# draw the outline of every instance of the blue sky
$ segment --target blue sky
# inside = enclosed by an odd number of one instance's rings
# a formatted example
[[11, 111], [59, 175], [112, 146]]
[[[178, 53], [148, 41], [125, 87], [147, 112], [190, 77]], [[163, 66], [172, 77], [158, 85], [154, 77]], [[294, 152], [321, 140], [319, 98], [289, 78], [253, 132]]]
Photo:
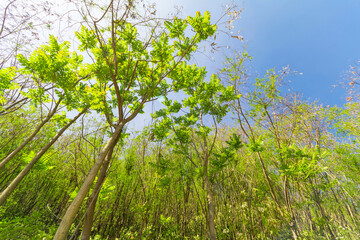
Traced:
[[[360, 21], [360, 1], [354, 0], [333, 0], [329, 1], [321, 0], [312, 1], [308, 0], [239, 0], [234, 2], [243, 10], [240, 20], [235, 25], [234, 34], [239, 30], [244, 38], [243, 44], [234, 39], [223, 38], [222, 43], [241, 50], [246, 43], [246, 49], [253, 58], [250, 69], [253, 76], [261, 76], [269, 69], [274, 67], [279, 70], [283, 67], [288, 65], [293, 70], [304, 74], [290, 77], [292, 90], [303, 94], [304, 99], [317, 100], [326, 105], [341, 105], [345, 102], [346, 92], [341, 86], [333, 87], [344, 81], [344, 76], [350, 65], [354, 65], [360, 58], [360, 32], [357, 28]], [[183, 5], [183, 15], [193, 15], [197, 10], [202, 11], [209, 10], [215, 19], [222, 14], [226, 1], [204, 0], [186, 0], [180, 1], [169, 0], [165, 1], [157, 1], [157, 8], [164, 13], [171, 11], [174, 5]], [[221, 68], [220, 56], [215, 63], [207, 62], [201, 56], [196, 63], [205, 64], [211, 68], [216, 67]]]

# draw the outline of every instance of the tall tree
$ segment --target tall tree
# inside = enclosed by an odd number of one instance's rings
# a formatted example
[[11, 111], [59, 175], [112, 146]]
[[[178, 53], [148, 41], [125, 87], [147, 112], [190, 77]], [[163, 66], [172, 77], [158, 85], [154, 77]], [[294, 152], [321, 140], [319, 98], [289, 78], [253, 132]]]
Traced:
[[[220, 83], [220, 79], [216, 75], [212, 75], [210, 81], [206, 82], [204, 79], [206, 72], [202, 69], [201, 77], [194, 86], [188, 86], [184, 92], [190, 96], [184, 99], [183, 104], [166, 99], [164, 103], [168, 109], [161, 110], [156, 113], [154, 117], [163, 119], [155, 127], [154, 131], [159, 139], [164, 138], [169, 133], [172, 128], [173, 144], [173, 148], [183, 153], [186, 158], [193, 163], [194, 168], [198, 168], [203, 179], [206, 193], [207, 211], [206, 215], [208, 223], [209, 238], [213, 240], [217, 238], [215, 223], [215, 208], [213, 186], [214, 173], [221, 171], [231, 160], [230, 154], [233, 149], [237, 150], [242, 144], [230, 145], [227, 150], [223, 152], [224, 156], [219, 153], [215, 154], [215, 143], [218, 137], [219, 125], [229, 110], [229, 102], [237, 98], [232, 86], [226, 87]], [[194, 149], [199, 160], [197, 163], [191, 158], [190, 148]], [[188, 114], [177, 116], [177, 115], [182, 108], [189, 108]], [[234, 141], [239, 140], [234, 136]]]
[[[85, 6], [88, 12], [89, 27], [83, 27], [76, 35], [81, 42], [80, 49], [90, 51], [95, 62], [90, 66], [96, 77], [96, 82], [88, 91], [93, 93], [94, 101], [98, 101], [98, 105], [94, 107], [105, 115], [108, 122], [114, 129], [108, 141], [99, 154], [97, 160], [82, 185], [77, 195], [66, 212], [55, 235], [54, 239], [65, 239], [72, 223], [80, 207], [108, 153], [116, 145], [125, 125], [134, 119], [138, 114], [142, 112], [145, 104], [167, 94], [175, 89], [180, 90], [184, 88], [187, 82], [196, 82], [197, 68], [191, 67], [186, 63], [201, 41], [205, 40], [216, 31], [216, 26], [210, 23], [210, 15], [207, 11], [202, 16], [198, 11], [195, 17], [189, 17], [185, 20], [177, 18], [167, 21], [149, 18], [142, 18], [139, 14], [138, 6], [135, 1], [130, 0], [123, 2], [111, 1], [100, 18], [93, 18], [89, 4]], [[193, 35], [188, 38], [186, 28], [190, 25], [193, 31]], [[142, 29], [139, 34], [136, 27]], [[160, 28], [162, 22], [165, 26]]]
[[15, 149], [3, 159], [0, 164], [0, 170], [35, 137], [43, 127], [47, 123], [52, 119], [61, 107], [65, 105], [68, 110], [82, 108], [86, 99], [84, 92], [85, 86], [84, 82], [79, 84], [82, 80], [86, 80], [89, 75], [81, 64], [82, 58], [75, 53], [69, 51], [70, 46], [69, 42], [59, 43], [54, 36], [50, 36], [49, 45], [43, 45], [32, 53], [28, 60], [22, 55], [18, 55], [19, 62], [22, 64], [23, 68], [16, 70], [25, 75], [29, 75], [33, 80], [35, 87], [31, 89], [27, 89], [21, 92], [26, 98], [31, 99], [31, 103], [36, 107], [38, 106], [47, 110], [47, 114], [40, 122], [31, 135], [27, 138]]
[[[1, 194], [0, 199], [0, 205], [4, 203], [7, 198], [15, 189], [20, 182], [37, 162], [65, 131], [69, 127], [88, 109], [86, 95], [84, 92], [85, 84], [79, 84], [80, 81], [87, 78], [85, 71], [81, 66], [82, 59], [75, 53], [69, 53], [69, 42], [58, 43], [55, 37], [50, 36], [49, 45], [44, 45], [40, 48], [32, 53], [28, 60], [23, 55], [19, 55], [19, 60], [24, 67], [21, 71], [27, 74], [31, 74], [38, 88], [24, 94], [33, 100], [33, 105], [42, 105], [47, 108], [46, 102], [51, 101], [49, 113], [40, 123], [32, 134], [19, 146], [1, 161], [0, 168], [2, 168], [34, 138], [45, 124], [53, 118], [59, 107], [62, 101], [69, 111], [78, 108], [80, 112], [75, 118], [65, 124], [58, 132], [49, 143], [44, 146], [34, 158]], [[51, 87], [50, 95], [43, 89], [50, 85]], [[86, 75], [83, 77], [80, 75]]]

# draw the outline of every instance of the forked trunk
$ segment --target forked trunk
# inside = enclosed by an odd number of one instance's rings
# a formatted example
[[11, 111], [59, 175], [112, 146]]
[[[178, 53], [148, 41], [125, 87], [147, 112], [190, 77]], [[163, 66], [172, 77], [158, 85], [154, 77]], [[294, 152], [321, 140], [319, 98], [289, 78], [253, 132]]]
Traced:
[[109, 166], [113, 152], [115, 146], [109, 150], [109, 151], [104, 161], [103, 165], [101, 169], [92, 193], [89, 199], [89, 204], [86, 211], [84, 224], [81, 237], [82, 240], [86, 240], [90, 239], [92, 226], [93, 224], [93, 219], [96, 205], [99, 193], [106, 177]]
[[210, 240], [216, 240], [215, 217], [215, 208], [213, 200], [213, 196], [212, 191], [211, 184], [208, 177], [208, 173], [205, 173], [205, 181], [207, 198], [208, 210], [208, 220], [209, 236]]
[[117, 144], [118, 138], [121, 134], [124, 124], [121, 123], [117, 126], [115, 131], [105, 146], [99, 154], [97, 160], [90, 171], [74, 200], [68, 208], [60, 224], [54, 237], [54, 240], [65, 240], [68, 234], [70, 228], [75, 218], [84, 199], [88, 193], [93, 182], [99, 170], [103, 164], [104, 160], [110, 149], [111, 149]]

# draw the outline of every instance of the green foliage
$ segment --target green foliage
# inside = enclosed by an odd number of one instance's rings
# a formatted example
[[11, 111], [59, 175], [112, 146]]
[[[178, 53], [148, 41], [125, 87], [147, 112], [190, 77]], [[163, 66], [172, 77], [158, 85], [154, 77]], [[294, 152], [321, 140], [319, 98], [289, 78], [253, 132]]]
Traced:
[[1, 234], [0, 239], [52, 239], [53, 236], [56, 230], [56, 225], [48, 226], [45, 222], [41, 222], [42, 214], [43, 213], [35, 212], [29, 216], [22, 218], [15, 218], [10, 220], [6, 219], [2, 219], [0, 222], [0, 228]]
[[32, 99], [32, 103], [37, 106], [38, 105], [45, 102], [49, 102], [51, 98], [47, 93], [49, 86], [51, 86], [59, 97], [63, 98], [65, 103], [69, 110], [81, 107], [84, 100], [84, 84], [77, 86], [81, 78], [85, 78], [89, 73], [87, 69], [82, 65], [83, 57], [74, 52], [69, 52], [70, 45], [67, 41], [60, 43], [58, 41], [54, 36], [50, 35], [48, 45], [43, 45], [35, 51], [27, 58], [20, 54], [17, 56], [18, 60], [23, 67], [19, 71], [24, 75], [30, 75], [36, 86], [36, 88], [27, 90], [22, 92], [24, 96]]
[[[120, 108], [128, 112], [120, 112], [120, 118], [127, 115], [142, 113], [145, 101], [151, 101], [161, 96], [166, 96], [170, 90], [178, 91], [191, 86], [205, 73], [199, 67], [189, 65], [184, 59], [189, 60], [199, 43], [215, 33], [216, 26], [210, 24], [210, 14], [206, 11], [202, 17], [198, 12], [195, 17], [187, 20], [176, 19], [164, 22], [166, 29], [155, 37], [149, 38], [149, 44], [145, 44], [141, 39], [135, 26], [129, 22], [121, 21], [116, 23], [113, 38], [99, 42], [98, 32], [83, 27], [75, 34], [81, 43], [80, 50], [90, 50], [96, 61], [89, 67], [95, 74], [97, 82], [87, 89], [91, 94], [92, 108], [107, 115], [114, 115], [112, 109]], [[193, 36], [187, 36], [188, 21], [195, 32]], [[181, 106], [177, 105], [171, 111], [179, 110]]]
[[[184, 19], [176, 18], [164, 21], [164, 27], [158, 29], [123, 20], [114, 20], [112, 27], [91, 28], [83, 26], [75, 35], [80, 42], [79, 51], [88, 52], [94, 61], [90, 64], [83, 64], [83, 57], [71, 51], [69, 42], [60, 42], [51, 35], [48, 44], [40, 46], [28, 58], [19, 54], [20, 70], [13, 67], [0, 69], [0, 112], [8, 100], [4, 96], [9, 91], [18, 90], [32, 101], [33, 109], [24, 108], [0, 118], [0, 157], [4, 158], [30, 134], [31, 130], [45, 117], [44, 108], [56, 101], [60, 102], [64, 112], [57, 112], [40, 132], [0, 174], [0, 190], [5, 189], [21, 170], [68, 120], [69, 111], [89, 105], [95, 117], [84, 116], [82, 122], [68, 130], [39, 161], [0, 210], [0, 239], [51, 239], [69, 204], [73, 201], [99, 153], [120, 122], [126, 124], [145, 111], [145, 103], [162, 99], [162, 107], [152, 114], [153, 124], [134, 136], [124, 131], [114, 151], [95, 209], [92, 239], [206, 239], [208, 235], [210, 196], [215, 207], [214, 221], [218, 239], [292, 239], [295, 233], [299, 239], [357, 239], [360, 233], [359, 196], [360, 172], [359, 137], [359, 103], [353, 103], [340, 107], [325, 107], [317, 103], [307, 103], [295, 96], [287, 96], [280, 90], [284, 76], [271, 69], [264, 76], [251, 80], [246, 73], [246, 61], [252, 59], [246, 51], [228, 59], [222, 72], [208, 77], [205, 68], [189, 62], [201, 42], [215, 34], [217, 26], [210, 23], [210, 14], [196, 12], [195, 16]], [[79, 237], [87, 208], [83, 205], [72, 226], [70, 234]], [[29, 88], [18, 88], [17, 77], [29, 78], [33, 86]], [[182, 98], [174, 99], [170, 92], [182, 93]], [[140, 34], [140, 27], [149, 30], [149, 36]]]
[[13, 82], [13, 80], [16, 75], [16, 68], [14, 67], [7, 67], [9, 68], [4, 68], [0, 69], [0, 111], [3, 110], [3, 106], [6, 102], [6, 98], [4, 98], [5, 89], [6, 90], [15, 90], [18, 86], [17, 84]]
[[80, 43], [79, 49], [80, 51], [84, 51], [87, 49], [92, 49], [96, 47], [96, 39], [95, 32], [88, 29], [85, 26], [81, 26], [80, 32], [75, 32], [76, 37], [79, 39], [81, 44]]
[[300, 149], [294, 146], [289, 147], [285, 146], [281, 150], [280, 154], [283, 160], [279, 169], [280, 173], [284, 176], [291, 178], [296, 181], [305, 181], [309, 178], [315, 177], [324, 170], [326, 170], [318, 165], [319, 160], [326, 157], [326, 153], [324, 152], [319, 156], [319, 149], [307, 149], [307, 147]]
[[233, 133], [229, 140], [226, 141], [226, 146], [223, 147], [216, 152], [214, 154], [214, 158], [211, 159], [211, 164], [212, 170], [211, 168], [212, 175], [219, 172], [229, 165], [234, 164], [236, 165], [238, 161], [237, 151], [242, 147], [244, 146], [239, 136], [234, 133]]

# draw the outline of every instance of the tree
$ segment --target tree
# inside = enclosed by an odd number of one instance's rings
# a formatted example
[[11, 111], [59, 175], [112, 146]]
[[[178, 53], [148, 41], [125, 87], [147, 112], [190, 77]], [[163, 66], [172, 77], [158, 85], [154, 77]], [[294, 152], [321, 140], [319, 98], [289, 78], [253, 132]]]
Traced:
[[[189, 17], [185, 20], [176, 18], [168, 21], [164, 21], [165, 28], [158, 29], [161, 22], [156, 19], [140, 19], [135, 23], [133, 19], [137, 15], [135, 1], [126, 1], [126, 4], [121, 4], [111, 1], [101, 18], [94, 19], [87, 4], [89, 27], [82, 27], [81, 31], [76, 33], [78, 38], [81, 42], [80, 49], [90, 51], [95, 62], [89, 67], [95, 73], [96, 81], [88, 91], [93, 94], [93, 101], [99, 104], [92, 104], [92, 108], [104, 114], [109, 124], [114, 130], [110, 136], [108, 141], [99, 154], [96, 161], [76, 196], [63, 217], [54, 239], [65, 239], [72, 223], [80, 207], [108, 153], [117, 143], [125, 125], [134, 119], [138, 114], [143, 112], [144, 104], [154, 100], [161, 96], [166, 95], [174, 89], [179, 90], [184, 88], [187, 82], [193, 82], [197, 80], [190, 77], [196, 77], [196, 68], [191, 68], [187, 63], [199, 43], [215, 33], [216, 27], [210, 23], [210, 15], [207, 11], [202, 16], [198, 11], [195, 17]], [[150, 34], [143, 40], [141, 34], [137, 32], [137, 26]], [[185, 30], [190, 25], [194, 33], [191, 37], [188, 37]], [[103, 28], [99, 26], [101, 21], [109, 21]], [[179, 75], [182, 79], [176, 79]]]
[[[231, 156], [233, 150], [237, 150], [241, 147], [241, 143], [229, 144], [227, 150], [223, 149], [219, 153], [215, 153], [215, 145], [218, 135], [219, 125], [229, 110], [229, 106], [227, 103], [235, 99], [234, 91], [231, 86], [226, 88], [220, 83], [220, 79], [215, 75], [212, 75], [209, 82], [204, 81], [205, 73], [203, 68], [198, 74], [203, 77], [197, 80], [195, 86], [187, 86], [185, 93], [189, 96], [183, 100], [183, 104], [166, 99], [164, 103], [167, 108], [159, 111], [153, 116], [156, 118], [162, 118], [160, 123], [156, 125], [154, 131], [158, 138], [163, 138], [170, 134], [170, 129], [172, 129], [173, 138], [170, 142], [175, 150], [183, 154], [185, 158], [192, 162], [195, 168], [197, 168], [203, 180], [207, 197], [207, 218], [209, 234], [209, 239], [216, 239], [215, 216], [215, 208], [213, 188], [214, 175], [231, 162]], [[191, 147], [195, 151], [199, 161], [197, 164], [191, 157]], [[185, 115], [176, 116], [182, 108], [189, 108], [189, 112]], [[204, 120], [210, 120], [212, 126], [205, 125]], [[236, 142], [239, 140], [236, 135], [231, 140]]]
[[30, 100], [20, 93], [26, 89], [33, 87], [30, 79], [18, 74], [15, 69], [18, 65], [18, 61], [15, 56], [21, 53], [26, 55], [31, 51], [40, 38], [39, 30], [49, 30], [56, 20], [61, 15], [55, 9], [52, 3], [45, 1], [37, 1], [37, 2], [18, 0], [8, 0], [0, 8], [0, 95], [0, 116], [13, 112], [25, 105]]
[[59, 43], [55, 37], [50, 36], [49, 45], [44, 45], [30, 55], [29, 60], [22, 55], [18, 55], [19, 61], [24, 67], [17, 71], [32, 78], [36, 87], [32, 89], [28, 89], [21, 92], [35, 107], [39, 106], [48, 110], [46, 117], [44, 117], [31, 135], [19, 146], [1, 161], [0, 165], [0, 169], [4, 167], [7, 163], [31, 141], [47, 122], [49, 122], [64, 105], [70, 110], [80, 106], [80, 98], [85, 86], [83, 83], [79, 89], [76, 84], [88, 77], [81, 65], [82, 59], [78, 55], [69, 53], [70, 42]]
[[[71, 54], [69, 51], [69, 42], [59, 44], [54, 36], [50, 36], [49, 45], [45, 45], [35, 51], [30, 55], [29, 60], [19, 54], [19, 61], [25, 67], [19, 71], [31, 75], [38, 88], [25, 93], [32, 101], [35, 106], [39, 104], [45, 106], [50, 105], [49, 113], [30, 136], [18, 147], [2, 160], [0, 167], [1, 169], [34, 138], [45, 124], [51, 120], [55, 115], [61, 103], [62, 103], [70, 110], [78, 108], [80, 112], [75, 118], [67, 123], [65, 116], [61, 117], [57, 119], [60, 125], [64, 125], [53, 138], [34, 158], [24, 169], [14, 181], [1, 193], [0, 200], [0, 205], [4, 203], [7, 198], [34, 165], [42, 156], [55, 142], [62, 134], [72, 124], [82, 115], [88, 110], [86, 95], [84, 92], [85, 84], [83, 83], [77, 86], [80, 81], [86, 79], [88, 75], [81, 66], [82, 59], [75, 53]], [[51, 89], [50, 94], [47, 94], [49, 84]]]

